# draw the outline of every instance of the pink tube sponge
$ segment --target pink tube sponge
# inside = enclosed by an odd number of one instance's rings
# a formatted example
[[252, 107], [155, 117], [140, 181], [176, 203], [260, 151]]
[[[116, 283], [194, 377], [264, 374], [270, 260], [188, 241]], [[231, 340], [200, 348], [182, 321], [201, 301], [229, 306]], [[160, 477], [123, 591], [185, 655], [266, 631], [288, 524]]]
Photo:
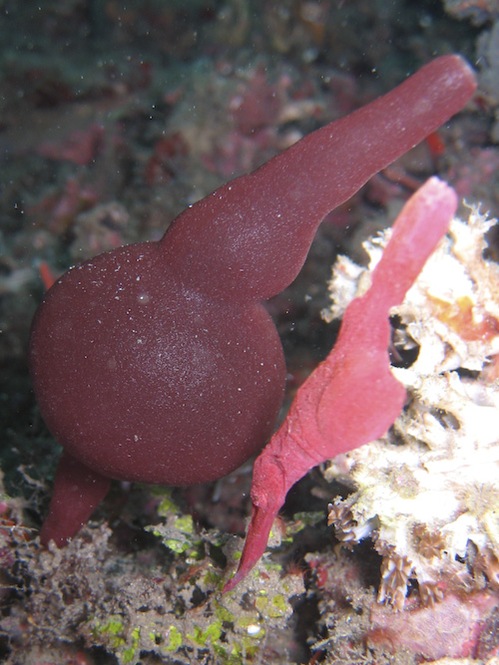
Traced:
[[354, 299], [345, 312], [338, 339], [332, 351], [300, 388], [284, 422], [255, 462], [251, 494], [253, 507], [251, 521], [238, 571], [224, 589], [231, 590], [248, 573], [264, 552], [273, 521], [284, 502], [288, 490], [314, 466], [378, 438], [386, 432], [401, 411], [405, 398], [405, 389], [391, 374], [388, 350], [390, 339], [389, 311], [402, 300], [440, 239], [446, 232], [457, 207], [457, 197], [453, 189], [436, 178], [431, 178], [407, 202], [394, 225], [389, 243], [373, 273], [371, 286], [364, 296]]

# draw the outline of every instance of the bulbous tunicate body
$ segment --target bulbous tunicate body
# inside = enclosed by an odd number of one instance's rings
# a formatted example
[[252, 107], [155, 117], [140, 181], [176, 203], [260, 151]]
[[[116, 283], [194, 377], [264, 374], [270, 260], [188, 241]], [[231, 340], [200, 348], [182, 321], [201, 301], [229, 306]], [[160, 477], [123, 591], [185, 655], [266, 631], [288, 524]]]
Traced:
[[176, 485], [188, 485], [212, 480], [227, 474], [260, 450], [270, 435], [282, 400], [285, 371], [282, 349], [275, 327], [264, 308], [256, 302], [243, 308], [205, 297], [201, 290], [183, 287], [169, 267], [159, 243], [141, 243], [103, 254], [69, 271], [47, 294], [33, 324], [30, 355], [33, 379], [42, 414], [48, 427], [70, 455], [98, 473], [116, 479]]

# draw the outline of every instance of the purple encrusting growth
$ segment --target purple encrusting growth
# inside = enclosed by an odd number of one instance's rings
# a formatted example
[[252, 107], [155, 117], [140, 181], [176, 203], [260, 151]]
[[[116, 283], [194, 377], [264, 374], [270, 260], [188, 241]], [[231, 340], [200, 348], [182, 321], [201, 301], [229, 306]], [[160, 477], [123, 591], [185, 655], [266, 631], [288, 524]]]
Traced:
[[465, 105], [475, 89], [473, 73], [459, 56], [444, 56], [431, 62], [392, 91], [350, 115], [317, 130], [251, 174], [224, 185], [180, 215], [159, 242], [141, 243], [103, 254], [67, 272], [47, 293], [34, 319], [30, 347], [30, 361], [34, 387], [44, 420], [65, 450], [56, 477], [50, 512], [41, 533], [42, 542], [64, 543], [77, 532], [106, 493], [111, 478], [177, 485], [194, 484], [220, 478], [258, 452], [270, 437], [283, 396], [285, 365], [277, 332], [261, 301], [283, 290], [300, 271], [317, 228], [326, 214], [354, 194], [369, 178], [419, 142]]

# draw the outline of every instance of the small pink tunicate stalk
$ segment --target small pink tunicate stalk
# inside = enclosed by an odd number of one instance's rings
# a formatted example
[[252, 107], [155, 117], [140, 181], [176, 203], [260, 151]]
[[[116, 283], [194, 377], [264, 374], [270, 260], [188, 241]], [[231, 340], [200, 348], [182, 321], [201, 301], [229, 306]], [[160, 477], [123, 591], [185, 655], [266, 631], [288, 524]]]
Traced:
[[246, 576], [264, 553], [273, 522], [285, 500], [288, 490], [314, 466], [378, 438], [386, 432], [401, 412], [406, 395], [404, 387], [391, 374], [388, 350], [390, 342], [389, 312], [394, 306], [399, 305], [438, 243], [445, 234], [457, 207], [457, 194], [444, 182], [433, 176], [407, 202], [394, 224], [391, 236], [380, 261], [372, 273], [371, 286], [364, 295], [353, 300], [345, 312], [337, 342], [329, 355], [301, 386], [285, 420], [255, 462], [251, 492], [252, 516], [237, 573], [225, 586], [224, 591], [230, 591]]

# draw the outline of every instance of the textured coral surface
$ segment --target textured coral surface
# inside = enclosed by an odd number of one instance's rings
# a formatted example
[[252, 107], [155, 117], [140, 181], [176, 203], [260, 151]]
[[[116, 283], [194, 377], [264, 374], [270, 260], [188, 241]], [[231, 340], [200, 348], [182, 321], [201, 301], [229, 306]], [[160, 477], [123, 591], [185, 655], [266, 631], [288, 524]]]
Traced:
[[[330, 504], [329, 520], [341, 542], [350, 547], [369, 535], [382, 558], [378, 601], [403, 610], [409, 586], [417, 584], [421, 605], [430, 609], [426, 612], [408, 613], [403, 631], [396, 624], [388, 631], [390, 613], [375, 610], [374, 634], [382, 628], [387, 641], [396, 645], [409, 644], [429, 657], [468, 655], [474, 653], [471, 635], [479, 629], [479, 623], [497, 603], [499, 547], [499, 491], [496, 484], [499, 473], [499, 388], [496, 364], [499, 347], [499, 272], [497, 264], [483, 257], [488, 245], [484, 238], [495, 222], [472, 208], [467, 222], [455, 219], [446, 238], [440, 244], [401, 306], [391, 310], [397, 321], [399, 366], [391, 370], [408, 389], [408, 404], [387, 436], [331, 462], [325, 473], [327, 478], [340, 477], [355, 490], [345, 499], [339, 497]], [[454, 615], [455, 625], [449, 635], [449, 645], [440, 640], [438, 648], [432, 648], [432, 633], [424, 629], [425, 621], [438, 623]], [[337, 284], [352, 274], [359, 285], [367, 275], [344, 268], [343, 260], [331, 283], [333, 294]], [[375, 264], [379, 248], [371, 244], [367, 250]], [[423, 646], [417, 647], [416, 633], [426, 634]], [[404, 368], [402, 358], [409, 353], [412, 357]], [[464, 626], [457, 630], [459, 616]]]

